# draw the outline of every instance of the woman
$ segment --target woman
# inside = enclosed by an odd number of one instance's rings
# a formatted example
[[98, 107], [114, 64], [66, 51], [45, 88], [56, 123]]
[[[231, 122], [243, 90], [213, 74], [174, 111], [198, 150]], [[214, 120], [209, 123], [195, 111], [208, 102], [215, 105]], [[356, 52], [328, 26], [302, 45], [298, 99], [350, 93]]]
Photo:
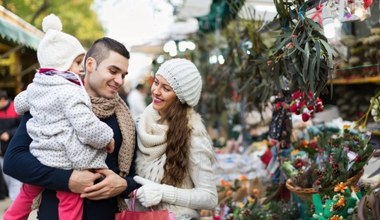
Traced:
[[147, 107], [139, 118], [137, 127], [138, 139], [138, 150], [136, 162], [137, 175], [134, 180], [142, 185], [137, 191], [136, 195], [141, 204], [146, 207], [151, 207], [155, 209], [166, 209], [174, 213], [177, 220], [199, 218], [198, 209], [213, 209], [217, 204], [217, 194], [215, 180], [212, 167], [214, 156], [211, 141], [203, 124], [200, 116], [193, 108], [199, 101], [202, 85], [202, 80], [199, 72], [193, 63], [185, 59], [172, 59], [162, 64], [156, 74], [151, 90], [153, 102]]

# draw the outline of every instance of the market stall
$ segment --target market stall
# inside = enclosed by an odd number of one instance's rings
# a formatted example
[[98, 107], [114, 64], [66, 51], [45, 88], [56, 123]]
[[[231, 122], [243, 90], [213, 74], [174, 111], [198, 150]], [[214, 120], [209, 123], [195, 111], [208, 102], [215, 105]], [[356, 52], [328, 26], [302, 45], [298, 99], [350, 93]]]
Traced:
[[[216, 148], [217, 162], [215, 166], [219, 195], [219, 207], [213, 212], [202, 212], [204, 219], [373, 219], [380, 207], [367, 208], [362, 201], [373, 195], [380, 180], [377, 175], [378, 160], [375, 153], [378, 148], [377, 138], [379, 107], [377, 28], [378, 21], [364, 22], [379, 12], [379, 1], [298, 1], [294, 2], [274, 1], [277, 16], [268, 22], [260, 19], [251, 8], [251, 13], [241, 1], [224, 1], [211, 7], [210, 14], [199, 18], [200, 27], [197, 33], [175, 41], [177, 46], [183, 41], [193, 41], [197, 48], [192, 50], [178, 50], [174, 53], [164, 53], [155, 60], [159, 63], [173, 56], [190, 58], [196, 62], [205, 80], [204, 94], [198, 109], [203, 113]], [[218, 13], [226, 9], [221, 6], [228, 7], [227, 13], [218, 17]], [[270, 108], [269, 121], [266, 115], [266, 108]], [[357, 83], [364, 86], [354, 88]]]
[[42, 31], [41, 31], [6, 9], [2, 6], [0, 6], [0, 72], [0, 88], [8, 90], [10, 95], [14, 96], [20, 92], [24, 88], [25, 84], [31, 81], [34, 72], [38, 67], [36, 52], [38, 44], [43, 35]]

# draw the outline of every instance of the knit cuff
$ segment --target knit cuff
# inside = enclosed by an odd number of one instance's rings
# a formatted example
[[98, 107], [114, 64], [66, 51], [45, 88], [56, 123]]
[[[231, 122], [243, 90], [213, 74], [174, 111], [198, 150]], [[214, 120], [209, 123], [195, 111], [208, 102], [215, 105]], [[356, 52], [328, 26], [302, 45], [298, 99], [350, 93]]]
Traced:
[[172, 204], [174, 204], [176, 202], [177, 198], [177, 191], [175, 187], [169, 185], [163, 184], [162, 185], [163, 192], [163, 196], [162, 200], [167, 203]]

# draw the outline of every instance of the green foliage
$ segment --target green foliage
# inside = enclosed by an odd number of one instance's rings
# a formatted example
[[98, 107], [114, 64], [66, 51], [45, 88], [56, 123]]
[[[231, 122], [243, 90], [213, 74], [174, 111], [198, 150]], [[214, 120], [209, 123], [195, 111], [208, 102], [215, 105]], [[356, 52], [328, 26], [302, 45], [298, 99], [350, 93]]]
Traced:
[[235, 88], [240, 99], [245, 101], [247, 105], [247, 110], [264, 107], [268, 102], [273, 93], [273, 82], [266, 73], [266, 65], [268, 49], [266, 45], [263, 42], [263, 37], [257, 32], [262, 22], [248, 21], [242, 20], [232, 27], [236, 29], [234, 30], [228, 29], [226, 33], [228, 39], [232, 39], [229, 42], [231, 48], [237, 48], [229, 51], [230, 53], [226, 60], [231, 61], [231, 64], [226, 64], [234, 68], [230, 75], [230, 80], [235, 82]]
[[241, 220], [253, 220], [251, 219], [260, 220], [272, 220], [291, 219], [295, 219], [293, 220], [299, 219], [300, 215], [296, 204], [291, 202], [279, 201], [272, 201], [266, 204], [260, 204], [259, 200], [255, 198], [253, 203], [247, 202], [243, 207], [239, 208], [235, 207], [235, 208], [228, 219]]
[[41, 0], [13, 0], [11, 1], [3, 1], [3, 6], [38, 28], [41, 29], [42, 20], [47, 14], [53, 13], [60, 17], [63, 24], [63, 31], [73, 35], [79, 39], [84, 46], [89, 47], [95, 39], [104, 36], [104, 31], [99, 21], [95, 12], [91, 8], [93, 0]]
[[199, 23], [199, 31], [205, 33], [212, 32], [219, 29], [222, 29], [228, 25], [228, 23], [236, 18], [239, 11], [245, 3], [245, 0], [214, 0], [210, 7], [210, 11], [209, 14], [197, 18]]
[[[273, 77], [277, 88], [279, 89], [289, 86], [292, 91], [298, 89], [304, 92], [312, 92], [316, 98], [325, 87], [329, 77], [333, 68], [334, 50], [328, 43], [321, 27], [318, 23], [305, 16], [306, 5], [304, 1], [287, 2], [274, 0], [282, 28], [281, 36], [275, 44], [271, 51], [269, 66], [270, 73]], [[287, 79], [290, 85], [284, 84], [282, 79]], [[294, 16], [295, 11], [297, 15]]]
[[313, 194], [312, 199], [315, 211], [316, 212], [312, 215], [313, 219], [323, 220], [332, 219], [352, 219], [355, 207], [362, 197], [361, 192], [352, 192], [348, 187], [343, 184], [339, 184], [338, 186], [327, 195], [322, 197], [320, 194]]
[[[213, 100], [205, 100], [210, 106], [214, 106], [215, 111], [211, 111], [218, 113], [225, 108], [226, 103], [243, 101], [246, 105], [243, 111], [247, 111], [265, 106], [269, 99], [273, 94], [273, 82], [266, 73], [266, 61], [268, 49], [262, 36], [256, 31], [261, 25], [261, 21], [236, 19], [230, 22], [226, 28], [218, 33], [212, 33], [208, 34], [198, 33], [198, 35], [191, 38], [198, 47], [198, 53], [193, 57], [197, 61], [199, 61], [198, 66], [205, 79], [204, 93], [208, 95], [204, 96]], [[223, 55], [225, 62], [221, 64], [210, 64], [208, 58], [213, 55]]]

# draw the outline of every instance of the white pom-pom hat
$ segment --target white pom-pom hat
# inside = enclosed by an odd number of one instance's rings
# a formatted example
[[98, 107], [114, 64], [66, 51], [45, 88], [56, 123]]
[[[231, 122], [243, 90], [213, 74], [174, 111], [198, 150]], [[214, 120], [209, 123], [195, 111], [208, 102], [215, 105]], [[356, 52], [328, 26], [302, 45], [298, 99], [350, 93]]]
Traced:
[[44, 18], [42, 24], [42, 28], [45, 33], [45, 35], [39, 44], [37, 51], [37, 57], [41, 68], [51, 68], [62, 71], [67, 71], [71, 66], [76, 58], [80, 55], [85, 54], [85, 50], [81, 44], [78, 39], [66, 33], [62, 32], [62, 24], [60, 18], [53, 14], [50, 14]]
[[181, 103], [185, 103], [192, 107], [196, 106], [200, 98], [202, 87], [202, 81], [200, 73], [195, 65], [191, 61], [184, 59], [180, 58], [176, 58], [167, 61], [163, 63], [157, 71], [156, 75], [160, 75], [165, 78], [173, 89], [179, 99]]

